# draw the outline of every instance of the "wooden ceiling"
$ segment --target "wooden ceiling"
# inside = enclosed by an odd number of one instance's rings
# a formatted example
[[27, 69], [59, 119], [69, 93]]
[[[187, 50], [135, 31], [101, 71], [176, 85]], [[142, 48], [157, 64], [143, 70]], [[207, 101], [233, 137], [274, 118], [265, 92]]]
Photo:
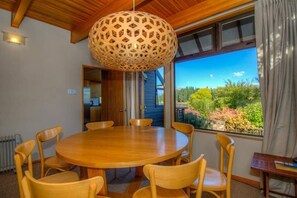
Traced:
[[[102, 17], [114, 12], [133, 9], [132, 0], [0, 0], [0, 9], [4, 9], [12, 12], [11, 26], [19, 28], [24, 17], [28, 17], [71, 31], [71, 42], [74, 43], [78, 42], [86, 38], [90, 29], [95, 22]], [[144, 11], [158, 16], [166, 20], [175, 29], [177, 29], [190, 24], [194, 22], [223, 12], [253, 2], [253, 0], [171, 0], [135, 0], [135, 9], [139, 11]]]

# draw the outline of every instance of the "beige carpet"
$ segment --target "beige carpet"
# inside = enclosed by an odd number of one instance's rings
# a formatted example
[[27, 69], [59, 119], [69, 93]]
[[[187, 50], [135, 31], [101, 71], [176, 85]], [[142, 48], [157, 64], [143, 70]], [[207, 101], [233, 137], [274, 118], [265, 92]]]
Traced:
[[[125, 192], [130, 183], [134, 178], [134, 168], [130, 173], [128, 169], [117, 169], [117, 178], [114, 178], [114, 172], [112, 169], [107, 171], [108, 192], [116, 192], [118, 193]], [[0, 173], [0, 198], [18, 198], [19, 196], [17, 180], [15, 172], [8, 172], [6, 173]], [[245, 184], [236, 181], [232, 181], [232, 198], [261, 198], [265, 197], [261, 194], [260, 190]], [[34, 176], [38, 178], [39, 176], [39, 164], [34, 164]], [[143, 180], [140, 186], [144, 186], [149, 184], [148, 180]], [[212, 198], [213, 196], [204, 192], [203, 198]]]

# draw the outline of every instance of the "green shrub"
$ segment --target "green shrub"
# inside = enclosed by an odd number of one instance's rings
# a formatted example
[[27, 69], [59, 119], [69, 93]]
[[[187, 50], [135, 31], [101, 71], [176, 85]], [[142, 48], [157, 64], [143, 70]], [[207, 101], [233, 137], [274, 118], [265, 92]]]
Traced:
[[245, 114], [245, 116], [251, 123], [257, 127], [263, 128], [262, 106], [260, 101], [255, 103], [249, 104], [242, 108], [242, 110]]
[[199, 117], [195, 115], [192, 113], [186, 113], [184, 117], [184, 122], [187, 123], [192, 124], [194, 127], [195, 128], [209, 129], [210, 128], [209, 125], [209, 121], [206, 119], [202, 117]]

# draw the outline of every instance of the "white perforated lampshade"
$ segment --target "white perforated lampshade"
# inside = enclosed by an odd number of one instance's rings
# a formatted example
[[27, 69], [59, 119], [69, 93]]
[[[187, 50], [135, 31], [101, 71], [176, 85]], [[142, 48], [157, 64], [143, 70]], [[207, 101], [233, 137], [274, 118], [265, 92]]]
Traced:
[[108, 15], [102, 18], [95, 23], [89, 33], [89, 48], [93, 57], [104, 67], [116, 70], [127, 71], [141, 71], [154, 70], [171, 62], [176, 54], [177, 48], [177, 37], [172, 27], [164, 20], [157, 16], [148, 13], [136, 11], [123, 11]]

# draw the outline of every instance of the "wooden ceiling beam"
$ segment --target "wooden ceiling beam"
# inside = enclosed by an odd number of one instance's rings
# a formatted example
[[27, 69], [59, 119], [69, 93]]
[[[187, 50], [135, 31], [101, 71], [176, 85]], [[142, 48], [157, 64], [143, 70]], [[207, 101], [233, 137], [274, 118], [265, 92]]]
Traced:
[[253, 2], [255, 0], [220, 0], [219, 2], [216, 0], [205, 0], [198, 4], [187, 9], [177, 13], [165, 19], [174, 29], [177, 29], [195, 22], [212, 16], [226, 11], [243, 5], [249, 3]]
[[14, 6], [14, 11], [12, 11], [12, 15], [11, 26], [17, 28], [19, 27], [32, 1], [33, 0], [19, 0], [15, 7]]
[[[133, 8], [132, 1], [122, 0], [117, 0], [115, 1], [114, 1], [105, 7], [105, 9], [101, 10], [88, 20], [87, 22], [81, 23], [73, 28], [71, 32], [71, 43], [76, 43], [86, 38], [87, 37], [90, 30], [95, 22], [101, 18], [107, 15], [115, 12], [131, 10]], [[136, 6], [137, 6], [144, 2], [146, 0], [136, 0], [135, 5]]]

